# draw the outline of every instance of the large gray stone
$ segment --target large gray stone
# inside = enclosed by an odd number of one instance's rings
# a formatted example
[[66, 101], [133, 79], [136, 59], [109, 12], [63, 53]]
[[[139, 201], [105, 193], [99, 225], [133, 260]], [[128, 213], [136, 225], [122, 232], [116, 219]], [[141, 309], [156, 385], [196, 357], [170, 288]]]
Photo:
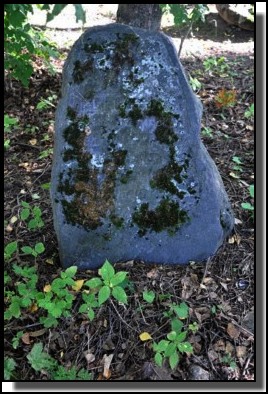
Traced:
[[55, 141], [51, 191], [55, 228], [58, 239], [61, 262], [65, 266], [76, 265], [82, 269], [98, 268], [107, 259], [112, 262], [134, 259], [152, 263], [184, 264], [191, 260], [203, 260], [214, 254], [233, 227], [233, 218], [227, 196], [217, 169], [199, 137], [202, 105], [190, 88], [173, 45], [165, 35], [119, 24], [89, 28], [73, 46], [65, 65], [63, 75], [62, 95], [57, 108], [55, 128]]

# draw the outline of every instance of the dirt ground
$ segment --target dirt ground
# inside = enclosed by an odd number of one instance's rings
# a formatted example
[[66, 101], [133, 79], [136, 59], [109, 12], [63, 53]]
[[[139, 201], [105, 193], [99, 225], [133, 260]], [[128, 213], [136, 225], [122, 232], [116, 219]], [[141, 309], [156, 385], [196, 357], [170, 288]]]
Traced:
[[[185, 40], [181, 57], [181, 61], [204, 107], [201, 135], [204, 143], [218, 167], [233, 208], [236, 223], [234, 231], [216, 255], [204, 262], [175, 267], [154, 265], [148, 266], [136, 261], [115, 265], [116, 270], [128, 270], [132, 286], [128, 306], [104, 304], [92, 322], [78, 314], [78, 309], [74, 308], [72, 318], [61, 318], [58, 327], [44, 330], [41, 336], [30, 335], [30, 340], [21, 342], [15, 350], [11, 341], [20, 329], [29, 334], [41, 329], [38, 311], [26, 311], [19, 318], [7, 321], [5, 331], [5, 355], [14, 358], [20, 367], [16, 372], [16, 380], [48, 380], [49, 376], [44, 372], [36, 372], [30, 367], [26, 357], [35, 342], [40, 341], [45, 345], [45, 350], [67, 369], [72, 365], [87, 369], [95, 380], [175, 380], [180, 381], [199, 380], [254, 380], [254, 221], [250, 211], [241, 208], [241, 202], [253, 202], [249, 195], [248, 186], [254, 184], [254, 127], [253, 118], [244, 115], [254, 101], [254, 33], [228, 26], [211, 7], [211, 13], [207, 15], [208, 23], [196, 26], [191, 37]], [[28, 89], [24, 88], [16, 81], [12, 81], [13, 88], [5, 92], [5, 114], [19, 118], [18, 126], [8, 136], [11, 145], [5, 152], [5, 244], [17, 240], [22, 245], [33, 245], [40, 240], [46, 248], [44, 253], [36, 258], [19, 253], [5, 267], [9, 275], [15, 280], [11, 267], [14, 262], [21, 265], [34, 264], [38, 270], [40, 290], [60, 273], [57, 243], [52, 221], [52, 214], [48, 190], [41, 187], [50, 181], [54, 128], [55, 106], [60, 92], [62, 67], [69, 47], [82, 32], [74, 30], [63, 31], [52, 28], [48, 33], [61, 47], [62, 58], [54, 61], [57, 72], [54, 76], [48, 74], [40, 60], [36, 60], [36, 69]], [[167, 319], [162, 314], [171, 301], [177, 304], [184, 302], [190, 307], [186, 324], [197, 324], [198, 330], [190, 333], [188, 339], [194, 350], [193, 354], [184, 354], [174, 371], [165, 362], [161, 369], [153, 361], [154, 353], [149, 341], [142, 342], [139, 338], [141, 332], [150, 332], [154, 339], [161, 340], [166, 334]], [[44, 227], [30, 232], [24, 222], [19, 219], [23, 200], [41, 207]], [[88, 22], [90, 26], [115, 22], [115, 11], [99, 4]], [[215, 100], [221, 89], [235, 92], [234, 105], [226, 108], [218, 107]], [[184, 31], [167, 24], [161, 29], [174, 39], [175, 45], [179, 48], [180, 38]], [[141, 300], [144, 289], [153, 291], [159, 295], [150, 306]], [[38, 111], [35, 106], [42, 100], [54, 96], [47, 108]], [[105, 375], [103, 364], [106, 356], [112, 355], [109, 376]], [[89, 279], [97, 273], [89, 271], [77, 274], [77, 279]], [[88, 362], [86, 356], [94, 353], [94, 361]], [[210, 67], [207, 59], [212, 59]]]

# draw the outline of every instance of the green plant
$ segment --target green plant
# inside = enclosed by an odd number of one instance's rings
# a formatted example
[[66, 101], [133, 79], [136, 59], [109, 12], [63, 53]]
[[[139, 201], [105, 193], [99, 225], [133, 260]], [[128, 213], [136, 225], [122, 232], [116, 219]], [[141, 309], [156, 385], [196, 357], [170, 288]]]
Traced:
[[86, 313], [90, 321], [94, 320], [95, 314], [93, 307], [94, 308], [99, 306], [99, 302], [96, 300], [95, 295], [96, 294], [88, 294], [85, 292], [82, 293], [82, 298], [84, 302], [80, 307], [79, 310], [80, 313]]
[[241, 166], [243, 164], [240, 158], [240, 157], [237, 156], [233, 156], [232, 159], [233, 162], [237, 164], [233, 165], [233, 168], [234, 170], [242, 172], [243, 170]]
[[71, 368], [67, 370], [62, 366], [58, 364], [56, 360], [43, 350], [43, 346], [40, 342], [33, 345], [33, 346], [30, 352], [27, 356], [28, 361], [32, 368], [37, 372], [46, 371], [50, 376], [50, 380], [91, 380], [92, 376], [84, 369], [81, 368], [79, 372], [75, 367], [71, 367]]
[[42, 213], [41, 209], [37, 206], [31, 207], [32, 206], [28, 203], [22, 200], [21, 204], [23, 208], [20, 214], [20, 219], [27, 222], [27, 225], [28, 229], [33, 230], [40, 228], [44, 226], [44, 223], [42, 219]]
[[203, 127], [201, 132], [203, 136], [211, 138], [213, 138], [212, 129], [209, 127]]
[[[9, 320], [14, 317], [17, 318], [21, 315], [21, 308], [27, 308], [31, 306], [34, 302], [36, 298], [38, 292], [36, 286], [38, 278], [35, 267], [21, 267], [15, 264], [13, 266], [13, 271], [19, 279], [16, 282], [15, 291], [9, 291], [5, 289], [5, 301], [8, 305], [8, 307], [4, 313], [4, 319]], [[10, 281], [9, 279], [7, 283]]]
[[46, 109], [50, 107], [51, 107], [55, 108], [55, 104], [52, 102], [55, 101], [57, 99], [57, 95], [56, 94], [52, 94], [52, 95], [47, 98], [48, 99], [42, 98], [40, 101], [37, 105], [36, 108], [38, 110]]
[[253, 118], [254, 116], [254, 104], [251, 104], [249, 108], [245, 111], [244, 116], [247, 118]]
[[194, 4], [192, 8], [185, 4], [159, 4], [163, 14], [164, 13], [171, 13], [174, 17], [174, 24], [178, 26], [186, 26], [187, 30], [181, 40], [180, 47], [178, 53], [179, 58], [180, 56], [184, 40], [186, 39], [192, 30], [194, 24], [200, 21], [205, 22], [205, 15], [208, 10], [207, 4]]
[[49, 148], [47, 149], [42, 152], [41, 153], [38, 157], [38, 159], [41, 159], [49, 157], [51, 154], [52, 156], [53, 150], [53, 148]]
[[224, 364], [231, 368], [232, 369], [236, 369], [237, 366], [235, 361], [232, 357], [230, 353], [226, 353], [226, 355], [220, 358], [220, 361]]
[[92, 278], [84, 284], [91, 289], [97, 289], [98, 295], [98, 300], [99, 306], [108, 300], [111, 295], [118, 301], [124, 304], [127, 304], [127, 296], [125, 291], [122, 285], [124, 282], [128, 273], [123, 271], [115, 273], [113, 266], [106, 260], [102, 267], [98, 270], [98, 274], [102, 277], [100, 278]]
[[214, 74], [212, 73], [214, 72], [219, 74], [220, 75], [221, 75], [229, 71], [229, 66], [226, 62], [226, 61], [225, 57], [221, 56], [223, 57], [210, 57], [203, 61], [203, 65], [206, 72], [209, 72], [210, 75]]
[[192, 353], [193, 351], [192, 345], [189, 342], [185, 341], [188, 331], [186, 330], [182, 331], [183, 323], [178, 319], [173, 319], [171, 322], [171, 327], [172, 331], [171, 331], [166, 335], [166, 339], [164, 339], [157, 343], [153, 343], [153, 350], [156, 352], [154, 358], [156, 364], [161, 367], [164, 358], [168, 358], [171, 369], [175, 368], [180, 360], [180, 353], [185, 353], [183, 352]]
[[[254, 217], [254, 204], [253, 206], [250, 202], [244, 203], [246, 202], [242, 203], [241, 202], [241, 206], [243, 209], [251, 211], [253, 219]], [[249, 190], [249, 194], [251, 199], [254, 200], [254, 185], [250, 185], [248, 189]]]
[[9, 357], [5, 357], [4, 360], [4, 379], [7, 380], [11, 380], [12, 376], [14, 375], [14, 371], [17, 364], [14, 360], [14, 359]]
[[143, 298], [146, 302], [151, 303], [154, 301], [155, 297], [155, 293], [152, 291], [143, 291]]
[[17, 349], [19, 345], [20, 340], [24, 333], [23, 331], [20, 331], [13, 337], [12, 342], [12, 347], [15, 349]]
[[[5, 133], [9, 133], [15, 128], [16, 128], [18, 121], [18, 119], [16, 118], [9, 117], [9, 115], [5, 114], [4, 117], [4, 131]], [[4, 149], [7, 150], [10, 148], [10, 144], [11, 140], [5, 138], [4, 143]]]
[[21, 248], [22, 252], [24, 252], [25, 255], [31, 255], [35, 257], [36, 258], [37, 256], [45, 251], [45, 247], [43, 243], [39, 242], [38, 244], [37, 242], [33, 249], [31, 246], [25, 246]]
[[70, 287], [75, 285], [75, 281], [73, 278], [77, 271], [77, 266], [72, 266], [61, 272], [60, 278], [56, 278], [52, 281], [51, 285], [46, 285], [43, 292], [39, 292], [36, 297], [38, 306], [43, 308], [43, 309], [47, 310], [48, 314], [46, 317], [41, 317], [40, 322], [44, 324], [45, 327], [57, 326], [59, 316], [68, 317], [71, 315], [70, 310], [72, 306], [75, 296], [71, 292]]
[[4, 253], [4, 259], [5, 261], [9, 261], [14, 253], [18, 250], [18, 245], [17, 241], [14, 241], [9, 243], [5, 246]]
[[196, 78], [191, 77], [191, 75], [189, 75], [189, 81], [191, 86], [193, 90], [193, 91], [197, 92], [201, 89], [202, 85], [200, 81]]

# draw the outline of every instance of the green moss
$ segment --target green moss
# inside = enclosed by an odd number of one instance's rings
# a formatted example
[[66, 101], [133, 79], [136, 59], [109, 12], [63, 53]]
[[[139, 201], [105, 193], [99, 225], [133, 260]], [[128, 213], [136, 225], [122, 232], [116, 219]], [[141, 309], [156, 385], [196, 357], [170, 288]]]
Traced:
[[114, 54], [112, 58], [112, 63], [114, 67], [118, 72], [124, 64], [129, 64], [127, 65], [133, 66], [134, 64], [134, 56], [135, 52], [137, 49], [137, 45], [139, 38], [137, 35], [131, 33], [129, 34], [125, 34], [122, 36], [119, 34], [117, 34], [118, 39], [115, 43], [115, 47]]
[[130, 177], [133, 172], [133, 170], [127, 170], [125, 174], [121, 176], [120, 181], [121, 183], [126, 184], [128, 183]]
[[74, 62], [74, 67], [72, 75], [73, 77], [74, 82], [78, 84], [82, 82], [85, 78], [85, 74], [93, 69], [93, 62], [94, 62], [93, 58], [91, 58], [86, 61], [87, 62], [82, 63], [78, 60]]
[[76, 121], [75, 120], [77, 116], [77, 114], [75, 110], [69, 106], [68, 105], [66, 113], [68, 118], [72, 121]]
[[131, 119], [134, 126], [136, 125], [138, 120], [142, 118], [144, 116], [141, 110], [137, 104], [135, 104], [131, 107], [133, 108], [128, 112], [128, 117]]
[[148, 230], [152, 231], [159, 232], [166, 230], [172, 230], [176, 231], [188, 218], [187, 212], [180, 209], [178, 202], [172, 201], [167, 198], [163, 198], [155, 210], [149, 210], [149, 204], [147, 203], [142, 204], [138, 210], [132, 215], [133, 222], [138, 225], [139, 229], [139, 235], [141, 236], [145, 235]]
[[123, 166], [125, 164], [125, 160], [127, 155], [127, 150], [117, 150], [112, 153], [113, 159], [114, 157], [114, 162], [116, 166]]
[[114, 214], [111, 214], [113, 215], [109, 215], [111, 216], [109, 217], [113, 225], [117, 228], [122, 228], [124, 223], [124, 218], [122, 217], [120, 217]]
[[84, 50], [87, 52], [92, 54], [99, 53], [103, 52], [105, 48], [104, 47], [103, 45], [97, 43], [87, 44], [87, 42], [84, 46]]

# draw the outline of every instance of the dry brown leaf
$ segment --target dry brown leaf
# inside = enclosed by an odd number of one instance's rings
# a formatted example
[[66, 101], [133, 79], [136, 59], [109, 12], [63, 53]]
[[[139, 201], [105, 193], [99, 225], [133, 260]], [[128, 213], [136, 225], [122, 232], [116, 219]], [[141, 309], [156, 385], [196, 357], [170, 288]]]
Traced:
[[234, 350], [234, 346], [228, 341], [226, 343], [225, 352], [231, 354], [233, 354]]
[[222, 282], [220, 282], [221, 286], [225, 289], [226, 292], [228, 292], [228, 285], [226, 283]]
[[31, 342], [30, 338], [30, 334], [31, 333], [27, 332], [23, 334], [21, 338], [23, 343], [29, 345]]
[[214, 292], [210, 292], [209, 294], [210, 298], [214, 299], [218, 297], [218, 295]]
[[37, 141], [38, 140], [34, 138], [34, 139], [29, 140], [29, 143], [34, 146], [35, 144], [36, 146]]
[[34, 304], [31, 305], [29, 309], [31, 313], [36, 312], [38, 309], [38, 305], [34, 303]]
[[232, 324], [233, 323], [228, 323], [227, 330], [228, 335], [233, 339], [238, 339], [238, 338], [240, 334], [240, 333], [239, 329]]
[[90, 352], [92, 351], [85, 351], [84, 354], [85, 357], [89, 365], [91, 363], [95, 360], [95, 355], [92, 353]]
[[218, 352], [219, 351], [225, 351], [225, 341], [222, 339], [218, 340], [213, 346], [214, 350]]
[[203, 279], [203, 283], [206, 285], [210, 284], [215, 281], [210, 277], [206, 277]]
[[32, 332], [31, 332], [28, 334], [32, 337], [36, 337], [41, 336], [48, 330], [45, 328]]
[[151, 279], [156, 279], [158, 277], [159, 273], [158, 269], [155, 268], [153, 269], [152, 270], [148, 272], [146, 276]]
[[236, 349], [236, 356], [239, 358], [245, 358], [246, 354], [247, 354], [247, 350], [246, 346], [237, 346]]
[[113, 358], [113, 354], [111, 354], [108, 356], [105, 354], [103, 357], [104, 368], [103, 372], [103, 376], [107, 379], [109, 379], [111, 375], [110, 366], [111, 362]]

